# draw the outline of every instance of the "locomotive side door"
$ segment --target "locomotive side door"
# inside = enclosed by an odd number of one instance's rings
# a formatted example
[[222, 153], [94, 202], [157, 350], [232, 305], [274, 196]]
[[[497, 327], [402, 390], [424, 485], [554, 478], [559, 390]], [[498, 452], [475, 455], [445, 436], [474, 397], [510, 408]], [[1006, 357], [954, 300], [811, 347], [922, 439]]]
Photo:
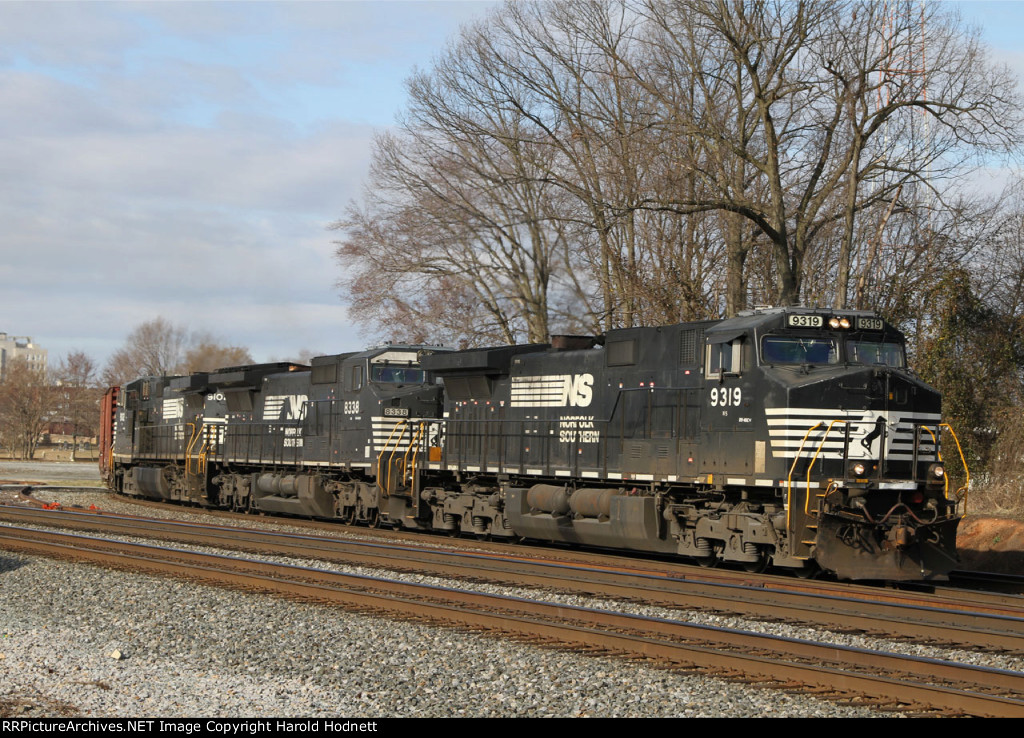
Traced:
[[764, 472], [764, 453], [755, 453], [753, 428], [754, 424], [751, 409], [754, 397], [753, 371], [754, 351], [747, 331], [737, 331], [708, 335], [705, 356], [705, 391], [703, 401], [702, 425], [705, 432], [705, 455], [703, 459], [703, 469], [705, 473], [749, 476]]
[[372, 398], [365, 390], [367, 383], [366, 369], [367, 363], [365, 358], [358, 357], [342, 362], [341, 367], [341, 413], [336, 415], [339, 424], [335, 438], [336, 447], [331, 456], [331, 461], [339, 461], [345, 464], [361, 463], [366, 464], [371, 463], [372, 457], [371, 439], [367, 432], [373, 412], [370, 402]]

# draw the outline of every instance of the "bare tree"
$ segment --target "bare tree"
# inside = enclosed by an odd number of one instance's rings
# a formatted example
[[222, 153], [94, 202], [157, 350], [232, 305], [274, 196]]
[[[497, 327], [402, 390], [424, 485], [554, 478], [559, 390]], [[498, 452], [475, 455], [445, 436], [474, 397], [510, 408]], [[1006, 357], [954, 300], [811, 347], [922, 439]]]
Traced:
[[[844, 307], [854, 293], [859, 305], [889, 265], [912, 266], [935, 281], [947, 243], [920, 227], [918, 256], [906, 261], [896, 253], [897, 236], [913, 224], [937, 223], [936, 208], [966, 210], [950, 183], [967, 172], [978, 153], [1009, 152], [1020, 142], [1020, 104], [1014, 78], [988, 61], [976, 36], [943, 6], [881, 5], [866, 0], [745, 2], [738, 0], [567, 0], [506, 3], [481, 22], [466, 27], [430, 70], [411, 78], [409, 105], [398, 134], [378, 139], [372, 180], [363, 205], [350, 208], [338, 256], [348, 271], [342, 283], [355, 315], [382, 320], [403, 336], [447, 336], [461, 343], [544, 339], [552, 326], [575, 322], [595, 329], [736, 313], [752, 300], [790, 305], [802, 299]], [[927, 74], [895, 68], [894, 61], [918, 52], [927, 43]]]
[[210, 333], [201, 331], [190, 334], [186, 328], [174, 324], [161, 317], [142, 323], [132, 330], [122, 347], [112, 354], [102, 374], [103, 383], [108, 386], [121, 385], [136, 378], [144, 376], [184, 375], [192, 372], [209, 371], [226, 366], [254, 363], [246, 347], [225, 345]]
[[[629, 3], [620, 0], [582, 1], [507, 4], [486, 23], [473, 29], [473, 46], [494, 104], [518, 111], [530, 125], [531, 145], [549, 153], [542, 159], [544, 182], [554, 184], [562, 202], [551, 212], [573, 230], [573, 250], [565, 259], [583, 284], [591, 285], [588, 303], [595, 322], [605, 329], [654, 321], [706, 317], [709, 304], [707, 264], [716, 260], [718, 238], [706, 238], [710, 231], [706, 224], [640, 207], [665, 185], [665, 167], [658, 162], [658, 151], [666, 146], [664, 126], [658, 125], [667, 112], [662, 100], [650, 95], [634, 70], [650, 68], [651, 60], [639, 42], [645, 32], [641, 20]], [[686, 298], [670, 302], [663, 298], [675, 292]]]
[[[430, 73], [415, 74], [408, 83], [410, 102], [398, 134], [377, 137], [369, 191], [363, 207], [352, 204], [345, 219], [334, 226], [347, 232], [336, 253], [347, 270], [341, 284], [357, 315], [390, 318], [390, 328], [411, 335], [440, 331], [462, 343], [500, 340], [546, 342], [553, 322], [577, 324], [581, 322], [578, 306], [587, 304], [583, 289], [568, 262], [570, 231], [557, 213], [560, 193], [544, 179], [553, 166], [550, 152], [536, 143], [537, 131], [522, 111], [503, 102], [509, 78], [500, 89], [493, 84], [494, 69], [480, 36], [470, 29]], [[559, 305], [570, 307], [561, 316], [556, 312]]]
[[176, 367], [176, 371], [183, 374], [199, 372], [210, 372], [221, 368], [253, 364], [254, 360], [246, 347], [225, 345], [211, 334], [204, 332], [193, 334], [191, 341], [191, 345], [185, 352], [183, 359]]
[[[706, 85], [693, 107], [679, 106], [669, 122], [680, 135], [703, 141], [703, 150], [689, 165], [707, 184], [693, 196], [676, 192], [651, 206], [669, 206], [690, 214], [713, 208], [737, 213], [753, 224], [772, 247], [776, 302], [791, 304], [799, 299], [809, 257], [821, 238], [837, 223], [844, 223], [836, 271], [836, 304], [846, 305], [858, 213], [886, 208], [908, 181], [935, 187], [939, 174], [963, 173], [968, 157], [982, 151], [1010, 151], [1020, 141], [1020, 106], [1015, 80], [1005, 71], [989, 64], [975, 34], [967, 32], [947, 10], [930, 4], [921, 19], [902, 12], [889, 16], [877, 2], [747, 2], [720, 0], [677, 0], [671, 3], [647, 3], [644, 11], [658, 29], [656, 44], [679, 61], [662, 66], [670, 70], [686, 64], [685, 79], [728, 81], [731, 94], [727, 100]], [[895, 73], [893, 59], [907, 59], [915, 44], [928, 43], [927, 74]], [[921, 118], [931, 120], [931, 134], [922, 137]], [[662, 85], [648, 85], [653, 95], [662, 95]], [[910, 30], [923, 27], [923, 40]], [[894, 17], [905, 25], [893, 28]]]
[[159, 376], [171, 374], [181, 363], [188, 337], [187, 329], [173, 324], [161, 317], [139, 324], [129, 334], [122, 348], [112, 354], [103, 373], [103, 382], [108, 385], [119, 385], [141, 376]]
[[638, 323], [702, 317], [719, 311], [705, 296], [718, 242], [700, 223], [683, 224], [676, 214], [640, 209], [659, 172], [651, 170], [654, 108], [616, 55], [629, 53], [636, 17], [622, 2], [509, 3], [483, 23], [467, 27], [433, 69], [410, 79], [410, 101], [399, 136], [381, 136], [377, 142], [371, 187], [361, 207], [353, 205], [339, 227], [347, 232], [338, 252], [346, 271], [344, 294], [358, 316], [388, 323], [387, 333], [418, 337], [443, 336], [463, 346], [495, 341], [545, 340], [552, 329], [585, 332]]
[[[990, 64], [976, 32], [966, 31], [956, 15], [937, 5], [902, 2], [887, 5], [859, 0], [843, 13], [832, 17], [824, 43], [811, 54], [832, 79], [824, 88], [842, 114], [838, 135], [843, 142], [844, 160], [849, 162], [843, 198], [843, 235], [837, 261], [835, 304], [844, 308], [849, 297], [850, 278], [859, 270], [858, 283], [872, 267], [872, 255], [891, 212], [899, 208], [923, 211], [958, 207], [945, 194], [949, 189], [945, 181], [967, 177], [981, 153], [1009, 153], [1020, 142], [1020, 117], [1017, 81], [1007, 68]], [[868, 236], [859, 239], [865, 250], [857, 267], [857, 218], [866, 214]], [[869, 236], [875, 223], [879, 223], [877, 238]], [[917, 203], [907, 199], [917, 194]]]
[[72, 442], [72, 460], [74, 460], [79, 438], [83, 437], [88, 438], [95, 436], [99, 418], [99, 403], [102, 393], [98, 386], [97, 368], [91, 357], [79, 350], [73, 350], [60, 360], [54, 376], [56, 397], [58, 404], [56, 411], [71, 428]]
[[8, 365], [4, 380], [0, 385], [0, 440], [9, 453], [18, 458], [32, 459], [55, 404], [56, 395], [46, 372], [32, 368], [24, 358], [15, 358]]
[[642, 215], [636, 206], [644, 197], [651, 145], [648, 139], [656, 111], [629, 73], [629, 58], [637, 29], [637, 19], [622, 2], [581, 2], [508, 3], [487, 28], [476, 28], [476, 41], [493, 90], [502, 103], [521, 112], [536, 132], [538, 145], [552, 150], [548, 161], [555, 165], [544, 175], [572, 198], [570, 207], [560, 209], [560, 218], [582, 225], [587, 237], [579, 239], [584, 258], [579, 262], [601, 293], [592, 305], [604, 328], [633, 325], [642, 321], [640, 296], [643, 280]]

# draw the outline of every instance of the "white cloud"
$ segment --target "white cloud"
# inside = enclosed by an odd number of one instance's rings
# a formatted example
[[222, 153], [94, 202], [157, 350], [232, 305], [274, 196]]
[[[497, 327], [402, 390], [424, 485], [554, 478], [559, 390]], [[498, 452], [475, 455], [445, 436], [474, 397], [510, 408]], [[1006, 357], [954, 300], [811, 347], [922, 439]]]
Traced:
[[123, 50], [137, 41], [141, 30], [133, 15], [118, 11], [127, 6], [110, 3], [63, 2], [21, 2], [13, 1], [0, 4], [0, 64], [9, 64], [20, 58], [31, 64], [47, 67], [110, 68], [120, 67], [124, 64]]
[[202, 2], [198, 3], [4, 2], [0, 4], [0, 240], [1, 330], [31, 336], [56, 358], [74, 348], [87, 349], [101, 364], [136, 324], [159, 316], [249, 347], [258, 360], [307, 348], [333, 353], [363, 346], [334, 288], [339, 275], [327, 225], [341, 216], [347, 201], [358, 196], [368, 167], [372, 125], [386, 123], [403, 102], [401, 82], [414, 64], [426, 64], [460, 22], [484, 11], [485, 3]]

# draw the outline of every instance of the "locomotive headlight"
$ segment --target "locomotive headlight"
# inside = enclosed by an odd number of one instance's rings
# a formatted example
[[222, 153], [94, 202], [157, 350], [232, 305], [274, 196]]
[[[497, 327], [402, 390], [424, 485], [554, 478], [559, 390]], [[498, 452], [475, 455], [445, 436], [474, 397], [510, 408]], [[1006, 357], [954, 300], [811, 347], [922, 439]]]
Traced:
[[850, 320], [844, 317], [839, 320], [839, 324], [842, 329], [849, 329], [851, 325]]
[[840, 326], [840, 319], [834, 317], [829, 320], [829, 324], [830, 328], [834, 329], [838, 329]]
[[944, 477], [944, 465], [937, 463], [933, 464], [929, 467], [928, 474], [929, 478], [936, 480], [942, 480]]
[[850, 467], [851, 474], [855, 477], [863, 477], [865, 473], [866, 469], [865, 464], [858, 462], [854, 462]]

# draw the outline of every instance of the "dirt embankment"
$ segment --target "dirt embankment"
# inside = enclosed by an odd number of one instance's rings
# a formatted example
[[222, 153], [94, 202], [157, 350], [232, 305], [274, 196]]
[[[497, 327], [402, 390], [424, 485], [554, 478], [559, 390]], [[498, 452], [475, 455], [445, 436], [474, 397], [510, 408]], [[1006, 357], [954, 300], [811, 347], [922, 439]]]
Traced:
[[1014, 574], [1024, 573], [1024, 522], [1011, 519], [967, 516], [960, 524], [958, 532], [957, 545], [963, 563], [961, 568], [968, 570], [985, 571]]

